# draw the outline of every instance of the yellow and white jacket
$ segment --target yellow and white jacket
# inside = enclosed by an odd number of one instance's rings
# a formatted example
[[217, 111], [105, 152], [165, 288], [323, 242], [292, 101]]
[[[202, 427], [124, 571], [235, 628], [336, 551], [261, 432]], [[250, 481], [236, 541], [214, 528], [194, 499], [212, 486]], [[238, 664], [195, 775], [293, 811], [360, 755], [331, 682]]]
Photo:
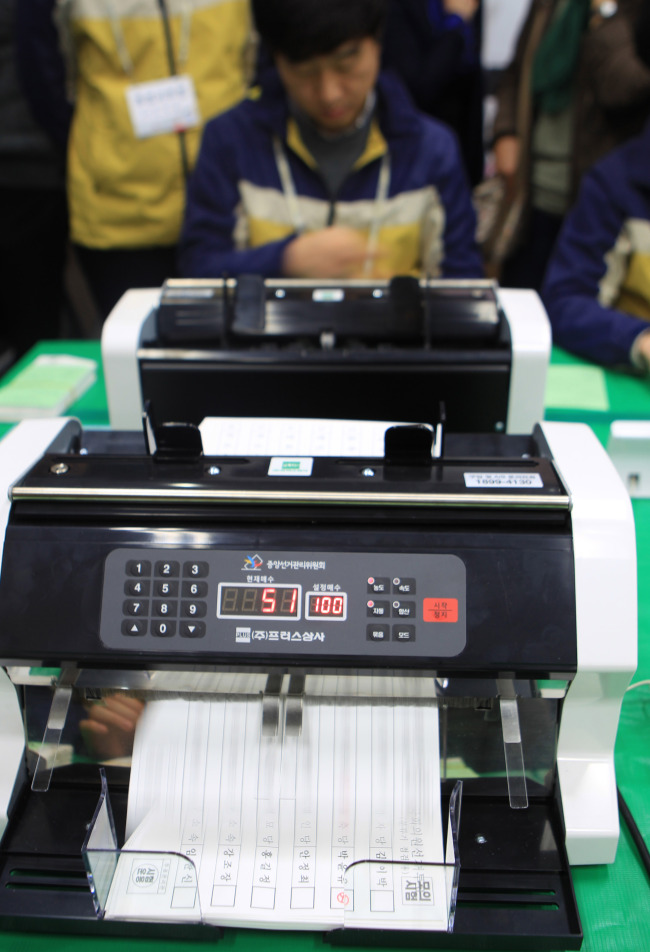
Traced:
[[176, 73], [193, 78], [201, 124], [182, 133], [171, 132], [137, 139], [127, 105], [127, 89], [134, 84], [167, 78], [172, 72], [166, 26], [158, 0], [56, 0], [56, 17], [64, 50], [70, 67], [74, 108], [68, 146], [68, 182], [72, 240], [92, 248], [135, 248], [176, 244], [184, 211], [185, 183], [182, 149], [186, 152], [187, 166], [191, 169], [197, 155], [203, 123], [238, 102], [245, 94], [247, 54], [250, 50], [251, 27], [248, 0], [166, 0], [171, 54]]

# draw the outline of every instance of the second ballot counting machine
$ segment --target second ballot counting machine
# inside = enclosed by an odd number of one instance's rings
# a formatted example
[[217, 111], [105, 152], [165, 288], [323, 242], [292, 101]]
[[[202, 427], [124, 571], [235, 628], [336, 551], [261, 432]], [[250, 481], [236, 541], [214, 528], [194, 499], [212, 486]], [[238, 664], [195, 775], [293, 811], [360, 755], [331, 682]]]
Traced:
[[[228, 925], [322, 929], [331, 942], [375, 931], [420, 934], [428, 946], [580, 948], [582, 936], [569, 865], [613, 862], [619, 833], [613, 753], [621, 700], [636, 664], [636, 576], [634, 528], [629, 498], [604, 450], [585, 425], [542, 424], [529, 436], [449, 434], [443, 454], [434, 459], [422, 427], [388, 431], [384, 457], [312, 459], [299, 470], [280, 459], [204, 456], [195, 434], [167, 441], [160, 427], [148, 435], [84, 431], [75, 420], [22, 422], [0, 444], [3, 486], [0, 627], [0, 920], [4, 927], [123, 932], [211, 929], [215, 938]], [[102, 750], [111, 733], [88, 731], [89, 711], [109, 715], [126, 698], [141, 711], [133, 742]]]
[[246, 275], [226, 280], [171, 280], [161, 289], [127, 291], [105, 322], [102, 334], [102, 353], [111, 426], [122, 429], [139, 429], [142, 409], [150, 401], [160, 419], [199, 422], [205, 417], [288, 417], [439, 422], [443, 405], [448, 431], [528, 433], [543, 415], [545, 384], [551, 344], [550, 325], [540, 300], [534, 291], [500, 289], [493, 281], [439, 281], [400, 277], [387, 281], [280, 280]]

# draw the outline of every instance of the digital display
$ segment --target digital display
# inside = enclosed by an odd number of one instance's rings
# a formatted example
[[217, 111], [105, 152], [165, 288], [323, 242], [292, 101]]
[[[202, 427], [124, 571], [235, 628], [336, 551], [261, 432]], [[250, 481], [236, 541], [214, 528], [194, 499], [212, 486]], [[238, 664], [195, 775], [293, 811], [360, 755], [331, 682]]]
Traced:
[[347, 598], [347, 593], [318, 593], [310, 592], [307, 597], [307, 608], [306, 617], [309, 619], [324, 618], [345, 620], [346, 616]]
[[299, 618], [300, 598], [300, 586], [272, 585], [247, 585], [220, 583], [219, 588], [217, 617], [254, 618]]

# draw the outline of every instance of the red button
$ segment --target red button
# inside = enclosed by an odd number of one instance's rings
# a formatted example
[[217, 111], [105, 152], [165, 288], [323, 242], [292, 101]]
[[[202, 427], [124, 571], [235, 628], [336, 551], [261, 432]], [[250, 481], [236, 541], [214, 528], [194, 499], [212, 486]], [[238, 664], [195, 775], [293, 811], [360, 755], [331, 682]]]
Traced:
[[423, 601], [423, 619], [425, 622], [452, 623], [458, 621], [458, 599], [454, 598], [425, 598]]

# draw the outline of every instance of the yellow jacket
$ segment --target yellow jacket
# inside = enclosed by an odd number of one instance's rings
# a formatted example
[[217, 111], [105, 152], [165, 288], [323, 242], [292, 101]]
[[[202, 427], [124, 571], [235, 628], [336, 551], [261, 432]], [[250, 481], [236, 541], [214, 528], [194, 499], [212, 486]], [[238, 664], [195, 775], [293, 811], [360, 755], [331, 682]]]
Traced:
[[[72, 241], [93, 248], [135, 248], [176, 244], [184, 211], [185, 183], [180, 134], [168, 133], [137, 139], [127, 107], [127, 89], [133, 84], [166, 78], [171, 74], [165, 27], [158, 0], [57, 0], [57, 14], [63, 42], [71, 64], [74, 112], [68, 150], [68, 183]], [[248, 0], [166, 0], [172, 49], [177, 75], [190, 75], [195, 86], [201, 123], [183, 134], [189, 169], [194, 166], [204, 122], [237, 103], [244, 96], [251, 30]]]

